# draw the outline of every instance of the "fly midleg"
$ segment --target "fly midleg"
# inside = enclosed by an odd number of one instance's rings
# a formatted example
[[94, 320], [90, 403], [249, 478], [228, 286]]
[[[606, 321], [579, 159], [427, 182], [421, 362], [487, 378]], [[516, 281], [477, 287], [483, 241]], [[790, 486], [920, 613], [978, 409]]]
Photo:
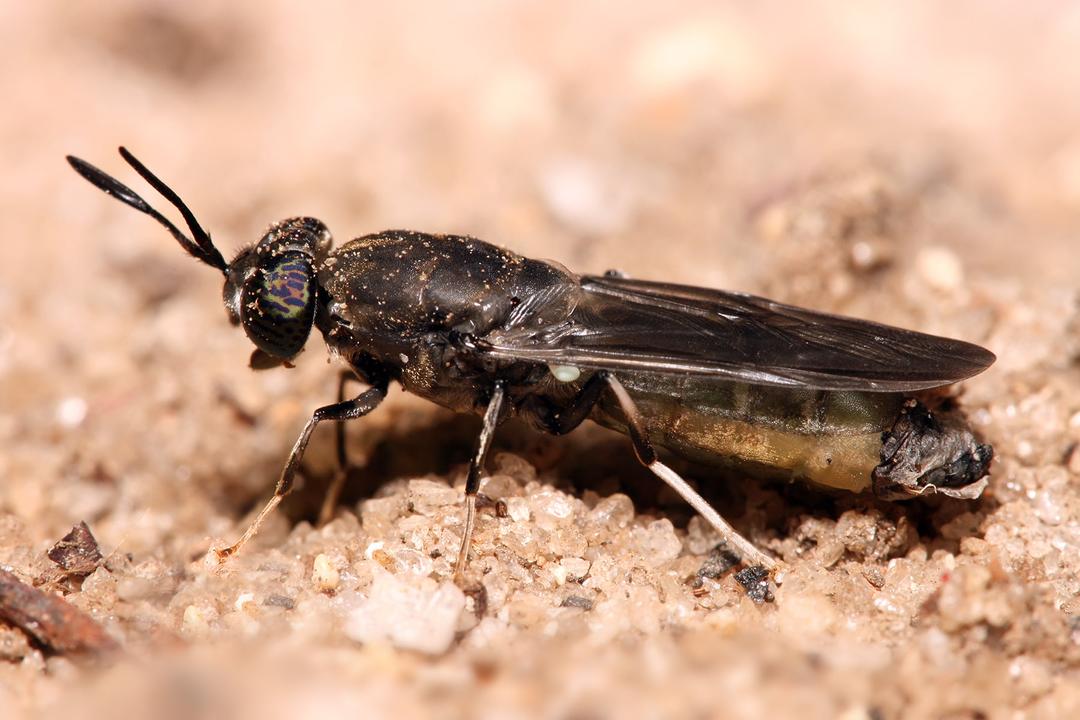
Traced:
[[655, 474], [672, 488], [720, 534], [722, 541], [735, 551], [745, 563], [772, 569], [776, 567], [776, 562], [743, 537], [702, 497], [683, 479], [674, 471], [659, 461], [650, 441], [641, 416], [631, 397], [615, 376], [609, 374], [607, 380], [618, 401], [626, 420], [627, 427], [638, 459]]
[[[348, 462], [344, 420], [336, 420], [335, 425], [335, 445], [336, 469], [333, 479], [324, 496], [317, 523], [320, 527], [328, 523], [332, 519], [348, 477]], [[345, 388], [347, 383], [351, 381], [359, 382], [359, 378], [350, 370], [342, 370], [339, 378], [337, 399], [339, 404], [345, 400]]]
[[495, 385], [484, 416], [482, 429], [479, 437], [476, 451], [469, 466], [465, 490], [466, 516], [461, 544], [454, 571], [455, 580], [460, 586], [470, 549], [476, 514], [476, 498], [486, 457], [499, 420], [505, 396], [504, 382], [499, 381]]

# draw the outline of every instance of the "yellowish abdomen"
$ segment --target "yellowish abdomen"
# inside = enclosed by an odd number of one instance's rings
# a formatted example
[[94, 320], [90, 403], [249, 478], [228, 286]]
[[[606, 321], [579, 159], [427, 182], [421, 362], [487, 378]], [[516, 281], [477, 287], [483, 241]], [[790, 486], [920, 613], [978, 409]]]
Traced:
[[[857, 492], [870, 489], [871, 473], [880, 461], [881, 433], [893, 424], [904, 398], [898, 394], [833, 392], [748, 385], [723, 381], [619, 374], [642, 414], [653, 442], [691, 460], [702, 463], [727, 466], [760, 477], [797, 479], [824, 486]], [[601, 401], [591, 417], [601, 424], [619, 430], [626, 429], [620, 410], [610, 401]]]

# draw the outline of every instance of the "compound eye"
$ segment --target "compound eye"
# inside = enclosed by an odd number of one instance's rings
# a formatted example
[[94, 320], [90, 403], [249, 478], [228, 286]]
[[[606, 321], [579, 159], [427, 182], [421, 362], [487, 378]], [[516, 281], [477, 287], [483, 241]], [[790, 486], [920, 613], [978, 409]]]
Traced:
[[291, 358], [301, 351], [310, 333], [315, 317], [317, 289], [312, 263], [304, 253], [288, 252], [265, 259], [244, 284], [240, 306], [242, 324], [250, 340], [261, 350], [269, 355], [283, 359]]

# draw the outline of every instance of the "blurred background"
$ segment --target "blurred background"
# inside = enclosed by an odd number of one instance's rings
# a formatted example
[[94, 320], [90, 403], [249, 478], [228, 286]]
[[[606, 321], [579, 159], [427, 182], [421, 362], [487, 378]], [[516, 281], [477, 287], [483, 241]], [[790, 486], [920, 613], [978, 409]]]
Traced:
[[[785, 299], [867, 315], [880, 276], [858, 287], [839, 275], [851, 268], [922, 267], [939, 290], [971, 270], [1010, 281], [1072, 284], [1080, 271], [1077, 233], [1080, 226], [1080, 9], [1066, 2], [850, 3], [607, 3], [336, 3], [235, 4], [114, 1], [107, 3], [3, 3], [3, 84], [7, 110], [0, 119], [6, 261], [0, 267], [0, 363], [25, 362], [60, 342], [82, 359], [114, 341], [83, 317], [86, 310], [126, 331], [145, 321], [130, 312], [134, 302], [158, 305], [177, 291], [205, 296], [219, 280], [189, 263], [149, 220], [102, 199], [68, 170], [61, 157], [74, 152], [141, 188], [114, 152], [123, 143], [181, 192], [228, 256], [278, 218], [307, 213], [325, 220], [339, 240], [390, 227], [473, 234], [524, 253], [555, 259], [582, 273], [617, 267], [637, 276], [770, 293]], [[883, 320], [912, 322], [885, 302]]]
[[[996, 378], [1063, 356], [1061, 318], [1073, 311], [1080, 260], [1080, 5], [1067, 2], [641, 2], [298, 3], [134, 2], [0, 2], [0, 151], [4, 260], [0, 265], [0, 499], [15, 523], [0, 532], [5, 562], [25, 561], [81, 518], [92, 520], [100, 540], [138, 553], [188, 557], [208, 535], [225, 535], [267, 487], [304, 416], [333, 390], [333, 378], [314, 343], [296, 372], [256, 375], [244, 368], [251, 345], [225, 322], [218, 302], [220, 277], [186, 257], [157, 225], [87, 186], [62, 160], [69, 152], [97, 164], [165, 208], [115, 153], [123, 143], [184, 197], [227, 257], [275, 220], [302, 213], [322, 218], [340, 241], [390, 227], [469, 234], [588, 273], [616, 267], [638, 277], [744, 290], [986, 343], [1002, 356]], [[230, 416], [264, 410], [266, 420], [214, 434]], [[987, 403], [1000, 386], [988, 385], [973, 398]]]
[[[933, 210], [954, 215], [955, 232], [922, 239], [954, 246], [973, 267], [1074, 278], [1080, 258], [1073, 250], [1080, 202], [1080, 62], [1080, 11], [1071, 3], [862, 3], [637, 3], [615, 9], [608, 3], [470, 3], [465, 7], [419, 3], [264, 3], [249, 5], [119, 1], [100, 3], [6, 3], [4, 7], [4, 195], [9, 236], [35, 240], [9, 243], [3, 278], [10, 283], [27, 274], [47, 284], [101, 255], [145, 252], [175, 260], [168, 243], [147, 244], [142, 219], [99, 201], [56, 158], [74, 152], [123, 175], [113, 148], [123, 142], [178, 188], [226, 247], [252, 240], [271, 220], [301, 211], [323, 218], [341, 239], [388, 226], [466, 232], [593, 271], [614, 263], [695, 282], [721, 284], [763, 260], [748, 225], [763, 205], [813, 179], [879, 165], [907, 181], [948, 188]], [[88, 239], [88, 230], [103, 223], [113, 231]], [[987, 221], [974, 231], [966, 214]]]

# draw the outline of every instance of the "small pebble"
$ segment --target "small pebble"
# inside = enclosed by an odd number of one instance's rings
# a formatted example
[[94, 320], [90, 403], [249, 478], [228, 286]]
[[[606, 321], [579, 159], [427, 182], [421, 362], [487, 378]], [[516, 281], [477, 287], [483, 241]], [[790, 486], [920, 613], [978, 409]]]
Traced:
[[586, 611], [591, 611], [593, 607], [593, 602], [591, 599], [577, 595], [568, 595], [562, 602], [562, 607], [572, 607], [579, 608]]
[[465, 608], [466, 598], [461, 589], [449, 581], [438, 584], [430, 578], [418, 579], [410, 578], [405, 582], [376, 565], [373, 568], [373, 583], [367, 600], [351, 613], [345, 627], [347, 637], [359, 642], [389, 641], [396, 647], [432, 655], [438, 655], [448, 650], [453, 641], [460, 616]]
[[769, 573], [763, 566], [756, 565], [737, 572], [735, 576], [736, 580], [743, 586], [751, 600], [759, 604], [773, 601], [773, 594], [769, 586]]
[[709, 555], [703, 563], [697, 573], [697, 579], [718, 579], [739, 563], [739, 557], [730, 550], [725, 544], [721, 543], [712, 549]]
[[194, 605], [190, 605], [185, 608], [182, 623], [182, 631], [184, 635], [199, 639], [204, 638], [210, 633], [210, 626], [211, 614], [205, 609]]
[[574, 499], [562, 492], [552, 489], [544, 489], [527, 498], [528, 506], [535, 518], [538, 526], [547, 530], [551, 530], [569, 521], [573, 515], [575, 504]]
[[592, 510], [589, 515], [589, 521], [593, 523], [611, 528], [623, 528], [633, 520], [634, 514], [633, 502], [625, 494], [617, 493], [600, 501]]
[[519, 483], [513, 476], [505, 474], [497, 474], [486, 478], [485, 478], [481, 486], [481, 492], [488, 497], [496, 501], [521, 494], [521, 489]]
[[682, 545], [670, 520], [666, 518], [649, 523], [646, 527], [633, 527], [631, 538], [636, 550], [640, 553], [647, 564], [652, 567], [658, 567], [677, 558], [681, 552]]
[[72, 396], [63, 399], [57, 406], [56, 413], [57, 422], [62, 426], [66, 428], [73, 428], [79, 426], [84, 420], [88, 411], [88, 407], [87, 403], [82, 397]]
[[564, 557], [558, 563], [567, 570], [569, 579], [578, 580], [585, 578], [588, 574], [592, 563], [580, 557]]
[[326, 554], [321, 553], [314, 559], [312, 574], [312, 582], [320, 592], [333, 592], [340, 586], [340, 574]]
[[879, 568], [871, 566], [864, 569], [862, 573], [865, 580], [873, 587], [878, 590], [882, 589], [885, 584], [885, 577]]
[[415, 512], [429, 517], [435, 515], [444, 507], [460, 503], [462, 496], [457, 490], [444, 483], [423, 479], [415, 479], [408, 482], [409, 500]]
[[1056, 526], [1061, 524], [1065, 518], [1064, 504], [1059, 492], [1055, 490], [1048, 489], [1037, 493], [1034, 503], [1034, 514], [1045, 524], [1051, 526]]
[[569, 575], [568, 570], [560, 564], [548, 565], [548, 569], [555, 581], [556, 585], [560, 586], [565, 584]]
[[[385, 547], [373, 556], [380, 564], [384, 564], [384, 558], [390, 563], [383, 565], [393, 573], [410, 573], [422, 577], [429, 575], [434, 570], [434, 564], [430, 556], [420, 551], [406, 546], [395, 545], [391, 547]], [[381, 558], [378, 553], [382, 553]]]
[[277, 594], [271, 594], [265, 599], [263, 603], [265, 606], [278, 607], [288, 610], [292, 610], [295, 606], [295, 602], [293, 599], [283, 595]]
[[506, 508], [510, 519], [519, 523], [528, 521], [531, 516], [531, 511], [527, 499], [522, 497], [512, 497], [506, 499]]

